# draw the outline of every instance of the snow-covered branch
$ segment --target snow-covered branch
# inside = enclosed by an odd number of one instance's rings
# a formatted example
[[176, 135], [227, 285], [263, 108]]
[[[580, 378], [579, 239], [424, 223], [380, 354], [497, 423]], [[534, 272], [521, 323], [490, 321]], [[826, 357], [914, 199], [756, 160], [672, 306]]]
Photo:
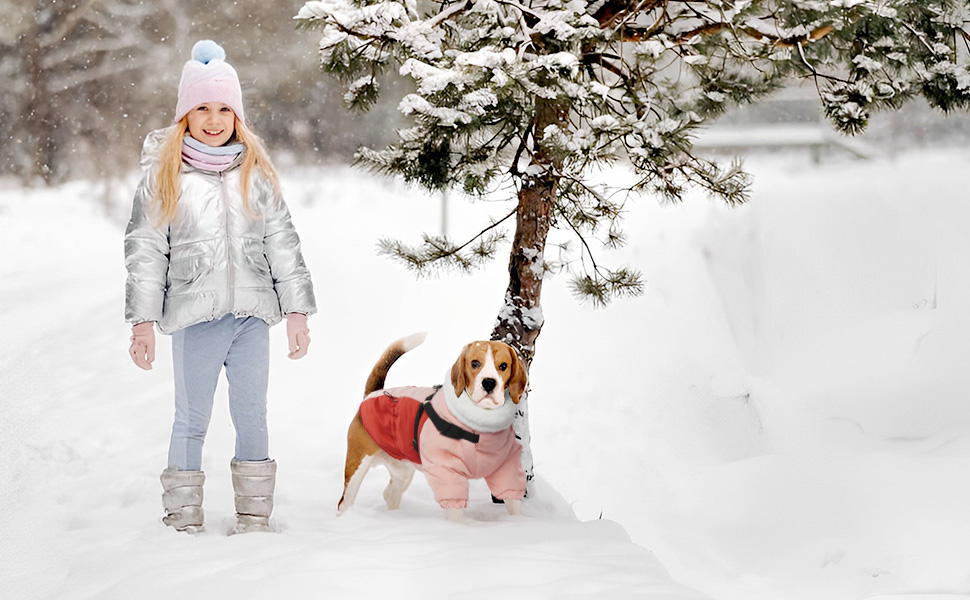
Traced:
[[[738, 0], [734, 1], [602, 0], [592, 3], [571, 0], [467, 0], [443, 5], [437, 14], [419, 15], [406, 0], [381, 0], [360, 4], [345, 0], [309, 1], [298, 16], [324, 32], [321, 48], [325, 68], [370, 94], [374, 69], [398, 64], [399, 74], [412, 80], [415, 90], [404, 96], [398, 108], [416, 123], [386, 150], [361, 153], [371, 165], [434, 189], [456, 185], [475, 195], [485, 193], [496, 179], [509, 178], [521, 194], [532, 193], [536, 181], [548, 185], [565, 205], [595, 196], [582, 184], [594, 167], [623, 158], [644, 178], [633, 187], [676, 202], [696, 186], [731, 204], [745, 201], [747, 180], [739, 166], [724, 169], [691, 154], [695, 130], [735, 105], [755, 102], [779, 89], [789, 78], [814, 77], [828, 118], [841, 131], [852, 133], [864, 128], [871, 110], [894, 107], [919, 92], [939, 107], [970, 106], [970, 71], [949, 59], [955, 39], [968, 39], [961, 20], [949, 15], [945, 0], [883, 2], [798, 0]], [[559, 223], [567, 228], [589, 217], [581, 209]]]

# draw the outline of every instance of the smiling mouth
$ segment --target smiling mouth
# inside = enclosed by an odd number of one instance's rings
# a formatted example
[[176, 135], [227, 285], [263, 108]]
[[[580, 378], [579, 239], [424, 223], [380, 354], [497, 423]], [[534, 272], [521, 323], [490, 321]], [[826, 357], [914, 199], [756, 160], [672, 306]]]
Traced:
[[220, 130], [216, 131], [211, 130], [203, 129], [203, 131], [206, 135], [213, 136], [217, 136], [222, 134], [224, 130]]

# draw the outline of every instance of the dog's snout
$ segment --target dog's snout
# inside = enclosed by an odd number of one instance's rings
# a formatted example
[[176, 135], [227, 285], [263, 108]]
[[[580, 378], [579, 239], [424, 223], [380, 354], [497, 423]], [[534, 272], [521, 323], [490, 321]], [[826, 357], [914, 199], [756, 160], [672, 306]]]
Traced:
[[482, 381], [482, 387], [487, 393], [491, 393], [495, 389], [496, 385], [496, 380], [493, 378], [484, 378]]

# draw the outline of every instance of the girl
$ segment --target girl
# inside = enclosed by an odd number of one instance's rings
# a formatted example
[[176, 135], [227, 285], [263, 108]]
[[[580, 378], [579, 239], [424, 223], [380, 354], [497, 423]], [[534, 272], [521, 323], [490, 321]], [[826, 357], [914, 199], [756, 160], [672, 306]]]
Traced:
[[133, 325], [129, 353], [137, 366], [151, 370], [155, 350], [154, 327], [172, 336], [175, 389], [175, 416], [166, 468], [162, 474], [164, 522], [178, 530], [199, 531], [203, 526], [201, 457], [217, 381], [224, 365], [229, 386], [229, 405], [236, 436], [235, 454], [231, 466], [237, 516], [236, 532], [268, 531], [275, 484], [276, 461], [269, 459], [266, 414], [268, 374], [268, 328], [286, 317], [290, 359], [305, 356], [310, 341], [307, 316], [317, 311], [311, 281], [300, 250], [300, 242], [280, 193], [279, 180], [259, 138], [246, 127], [239, 79], [220, 46], [206, 39], [193, 46], [192, 59], [184, 63], [173, 127], [148, 134], [142, 154], [143, 178], [135, 194], [132, 215], [125, 237], [126, 270], [126, 320]]

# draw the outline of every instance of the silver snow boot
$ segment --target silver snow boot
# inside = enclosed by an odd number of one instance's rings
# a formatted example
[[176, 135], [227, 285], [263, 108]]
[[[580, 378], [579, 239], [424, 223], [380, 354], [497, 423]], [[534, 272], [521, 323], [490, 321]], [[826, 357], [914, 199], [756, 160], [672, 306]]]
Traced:
[[162, 520], [165, 524], [173, 527], [179, 531], [187, 531], [191, 533], [203, 530], [204, 516], [202, 505], [205, 476], [202, 471], [182, 471], [172, 468], [165, 468], [160, 477], [163, 488], [163, 504], [166, 513]]
[[235, 507], [237, 515], [237, 523], [233, 533], [263, 532], [270, 531], [269, 518], [273, 509], [273, 499], [277, 466], [273, 459], [261, 461], [231, 461], [231, 467], [233, 488], [235, 493]]

